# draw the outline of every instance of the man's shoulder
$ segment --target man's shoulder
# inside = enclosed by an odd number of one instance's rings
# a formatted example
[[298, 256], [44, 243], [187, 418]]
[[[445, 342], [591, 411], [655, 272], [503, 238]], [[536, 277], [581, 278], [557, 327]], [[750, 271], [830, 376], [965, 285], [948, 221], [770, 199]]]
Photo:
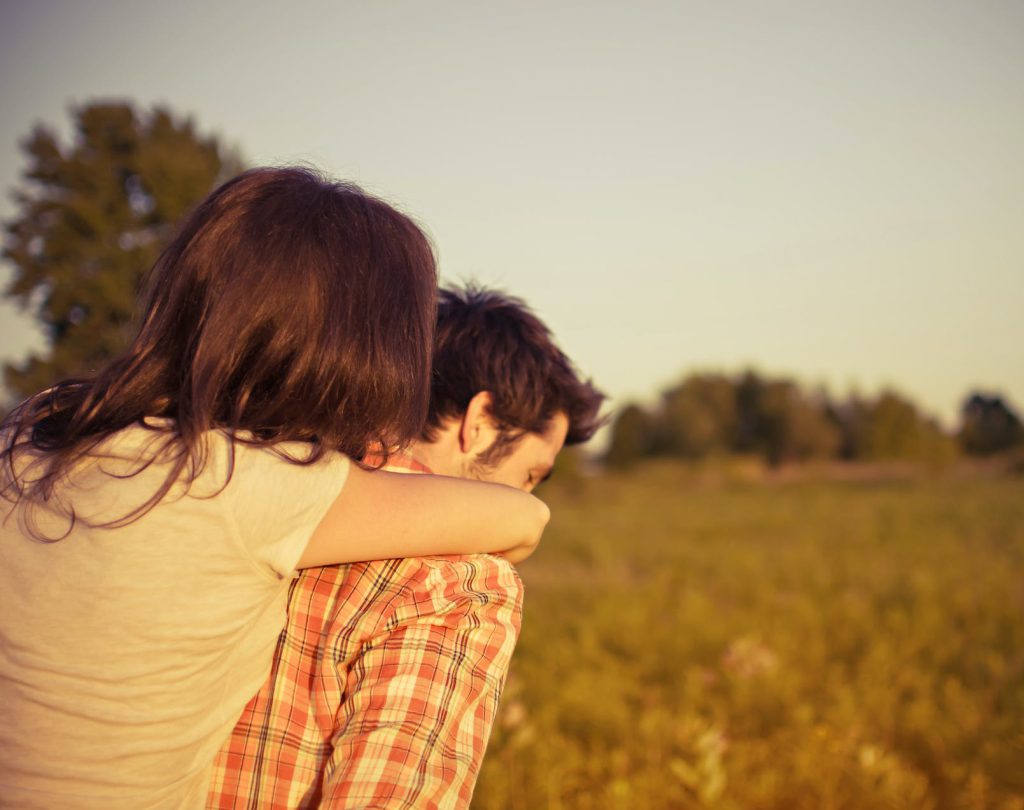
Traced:
[[384, 600], [391, 602], [402, 597], [413, 598], [418, 594], [442, 591], [488, 592], [520, 599], [523, 591], [522, 582], [514, 566], [502, 557], [482, 553], [467, 555], [442, 555], [391, 559], [305, 569], [301, 571], [290, 595], [290, 605], [299, 602], [308, 605], [313, 601], [340, 606], [341, 600], [350, 607]]

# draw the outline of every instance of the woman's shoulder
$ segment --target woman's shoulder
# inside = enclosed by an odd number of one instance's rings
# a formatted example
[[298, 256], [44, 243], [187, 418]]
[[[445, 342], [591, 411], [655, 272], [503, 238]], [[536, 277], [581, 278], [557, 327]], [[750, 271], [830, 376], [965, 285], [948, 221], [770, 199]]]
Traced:
[[[229, 432], [223, 429], [212, 429], [203, 433], [193, 450], [200, 456], [207, 456], [213, 461], [226, 454], [235, 456], [235, 463], [276, 465], [285, 463], [312, 466], [321, 461], [327, 464], [346, 458], [341, 453], [330, 450], [318, 451], [317, 446], [311, 443], [295, 441], [268, 443], [257, 441], [251, 431]], [[160, 461], [176, 457], [186, 447], [173, 419], [147, 417], [141, 421], [109, 434], [90, 451], [89, 455], [96, 456], [110, 455], [130, 458], [145, 457]]]
[[192, 448], [186, 446], [172, 421], [147, 418], [143, 422], [127, 427], [108, 436], [89, 453], [90, 466], [119, 478], [139, 477], [140, 482], [153, 476], [164, 478], [177, 468], [175, 490], [206, 498], [229, 488], [243, 488], [252, 492], [289, 492], [299, 498], [306, 487], [316, 488], [319, 478], [331, 482], [347, 474], [348, 458], [339, 452], [318, 450], [314, 444], [300, 442], [262, 443], [255, 440], [253, 434], [245, 432], [232, 434], [220, 429], [204, 432]]
[[304, 479], [309, 480], [319, 476], [334, 477], [339, 470], [347, 469], [349, 459], [337, 451], [319, 449], [313, 444], [302, 442], [283, 442], [271, 444], [255, 443], [246, 436], [231, 438], [224, 434], [211, 438], [213, 452], [221, 456], [228, 456], [233, 473], [245, 476], [267, 476], [274, 479], [284, 477], [300, 481]]

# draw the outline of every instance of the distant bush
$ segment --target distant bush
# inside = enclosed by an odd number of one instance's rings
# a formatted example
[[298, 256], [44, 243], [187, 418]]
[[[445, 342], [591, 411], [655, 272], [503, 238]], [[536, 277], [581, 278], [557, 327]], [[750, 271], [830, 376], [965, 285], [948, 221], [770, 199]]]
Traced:
[[990, 455], [1007, 450], [1024, 443], [1024, 428], [1018, 415], [998, 396], [974, 393], [966, 399], [962, 408], [961, 426], [958, 437], [964, 451], [973, 455]]
[[702, 458], [709, 455], [731, 451], [739, 419], [736, 385], [731, 379], [719, 374], [696, 374], [688, 377], [677, 386], [664, 392], [659, 412], [660, 436], [656, 446], [663, 454], [684, 458]]
[[610, 442], [605, 459], [609, 465], [621, 467], [628, 466], [643, 458], [651, 457], [656, 454], [658, 429], [656, 419], [638, 404], [628, 404], [618, 412], [613, 422]]
[[[764, 377], [750, 370], [741, 374], [702, 373], [686, 376], [679, 384], [664, 391], [656, 406], [648, 409], [632, 402], [623, 408], [613, 426], [606, 462], [613, 467], [627, 466], [643, 458], [665, 457], [695, 460], [723, 454], [756, 454], [774, 466], [789, 462], [822, 459], [917, 461], [941, 465], [957, 456], [958, 442], [904, 395], [886, 390], [872, 400], [854, 396], [843, 402], [833, 401], [825, 391], [807, 392], [791, 379]], [[1005, 447], [1024, 440], [1019, 420], [1000, 400], [974, 402], [965, 411], [965, 426], [960, 435], [963, 446], [972, 448]]]
[[740, 423], [732, 441], [733, 451], [758, 453], [774, 466], [784, 462], [835, 457], [840, 447], [841, 439], [840, 431], [832, 418], [828, 400], [825, 395], [812, 396], [805, 393], [792, 381], [787, 379], [765, 380], [749, 371], [737, 381], [736, 385]]
[[944, 433], [936, 421], [922, 414], [910, 400], [892, 391], [885, 391], [873, 401], [854, 400], [837, 408], [843, 433], [845, 457], [854, 460], [901, 460], [935, 462], [940, 463], [955, 457], [957, 450], [955, 440]]

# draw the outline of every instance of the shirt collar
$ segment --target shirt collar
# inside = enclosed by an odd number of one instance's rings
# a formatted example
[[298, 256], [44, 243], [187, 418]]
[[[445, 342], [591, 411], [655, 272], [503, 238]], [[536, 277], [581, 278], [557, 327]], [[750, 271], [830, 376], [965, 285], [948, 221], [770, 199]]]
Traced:
[[[390, 454], [382, 468], [386, 470], [399, 470], [431, 474], [431, 469], [408, 453], [395, 453]], [[384, 459], [380, 454], [371, 453], [363, 458], [363, 463], [373, 467], [381, 466]]]

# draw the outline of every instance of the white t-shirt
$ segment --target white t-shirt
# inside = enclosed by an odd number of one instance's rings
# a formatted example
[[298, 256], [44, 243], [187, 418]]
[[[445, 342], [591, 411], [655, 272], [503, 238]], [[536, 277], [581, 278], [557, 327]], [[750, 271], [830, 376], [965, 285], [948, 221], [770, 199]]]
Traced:
[[[296, 563], [318, 523], [343, 486], [349, 469], [347, 458], [337, 453], [309, 467], [287, 462], [272, 451], [236, 444], [233, 476], [224, 488], [231, 443], [222, 433], [210, 433], [208, 465], [184, 498], [180, 486], [141, 518], [117, 528], [92, 528], [83, 520], [58, 542], [41, 542], [26, 532], [29, 516], [50, 536], [60, 534], [68, 523], [51, 513], [0, 500], [0, 807], [81, 808], [202, 808], [209, 783], [208, 769], [243, 708], [264, 682], [286, 614], [287, 589]], [[116, 519], [147, 500], [166, 478], [168, 462], [153, 451], [158, 432], [134, 426], [106, 440], [94, 458], [77, 466], [60, 494], [91, 522]], [[115, 478], [139, 467], [139, 460], [156, 460], [136, 476]], [[276, 446], [301, 458], [303, 445]]]

